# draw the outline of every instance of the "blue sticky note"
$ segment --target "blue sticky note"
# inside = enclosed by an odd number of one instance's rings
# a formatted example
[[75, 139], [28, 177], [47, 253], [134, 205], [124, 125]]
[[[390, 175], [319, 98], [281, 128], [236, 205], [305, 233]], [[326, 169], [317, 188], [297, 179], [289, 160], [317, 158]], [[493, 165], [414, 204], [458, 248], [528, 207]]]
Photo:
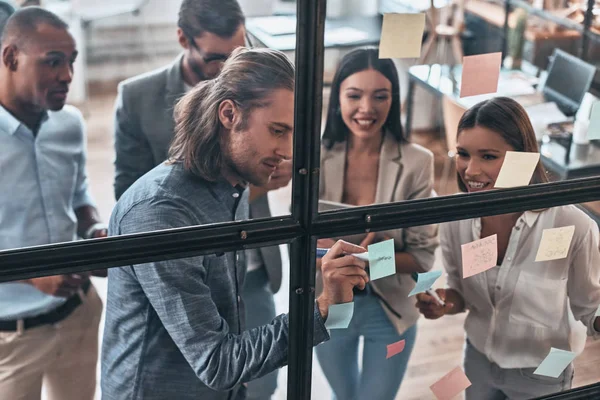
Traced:
[[436, 270], [437, 271], [432, 271], [424, 273], [419, 273], [417, 280], [416, 285], [413, 289], [409, 294], [409, 297], [425, 291], [431, 288], [431, 287], [435, 282], [442, 275], [442, 271]]
[[546, 376], [556, 378], [558, 378], [561, 374], [567, 367], [575, 358], [576, 354], [572, 352], [558, 349], [552, 347], [548, 355], [542, 362], [534, 372], [534, 374]]
[[587, 138], [589, 140], [600, 140], [600, 102], [597, 101], [593, 104], [590, 116]]
[[393, 238], [388, 240], [373, 244], [368, 246], [368, 250], [370, 274], [370, 279], [375, 280], [396, 274], [396, 272], [394, 242]]
[[327, 319], [324, 326], [328, 329], [345, 329], [348, 327], [353, 315], [354, 305], [353, 301], [348, 303], [337, 304], [330, 306], [328, 310], [328, 314]]

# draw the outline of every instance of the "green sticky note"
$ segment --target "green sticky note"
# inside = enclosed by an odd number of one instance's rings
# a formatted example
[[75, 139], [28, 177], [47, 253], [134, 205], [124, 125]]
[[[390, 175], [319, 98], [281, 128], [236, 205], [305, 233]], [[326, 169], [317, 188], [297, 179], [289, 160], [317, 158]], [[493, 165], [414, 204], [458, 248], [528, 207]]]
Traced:
[[370, 279], [373, 280], [380, 279], [392, 275], [396, 273], [395, 257], [394, 242], [393, 238], [388, 240], [373, 244], [368, 246], [369, 263], [370, 273]]
[[589, 140], [600, 140], [600, 101], [598, 101], [593, 104], [590, 116], [587, 138]]
[[558, 378], [567, 367], [574, 359], [576, 356], [576, 354], [572, 352], [559, 349], [552, 347], [548, 355], [542, 362], [534, 372], [534, 374], [546, 376], [556, 378]]
[[325, 322], [325, 327], [328, 329], [346, 329], [349, 325], [353, 315], [354, 305], [353, 301], [348, 303], [338, 304], [331, 305], [328, 310], [328, 314], [327, 319]]

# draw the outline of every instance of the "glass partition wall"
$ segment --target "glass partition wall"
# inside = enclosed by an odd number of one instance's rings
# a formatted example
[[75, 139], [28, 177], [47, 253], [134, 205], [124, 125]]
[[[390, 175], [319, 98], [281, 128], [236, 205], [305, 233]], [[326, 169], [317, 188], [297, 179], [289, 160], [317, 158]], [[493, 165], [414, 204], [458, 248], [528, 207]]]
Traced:
[[[316, 239], [451, 221], [600, 200], [600, 176], [464, 195], [439, 197], [318, 213], [323, 77], [324, 34], [326, 2], [321, 0], [297, 0], [297, 36], [295, 60], [296, 70], [294, 153], [292, 193], [292, 215], [287, 216], [159, 231], [61, 244], [24, 248], [0, 252], [0, 282], [65, 273], [72, 273], [159, 260], [171, 259], [279, 244], [290, 243], [290, 280], [289, 284], [290, 338], [288, 365], [287, 399], [311, 399], [311, 374], [313, 362], [312, 340], [313, 306], [315, 298]], [[544, 397], [548, 399], [587, 399], [600, 397], [600, 383]]]

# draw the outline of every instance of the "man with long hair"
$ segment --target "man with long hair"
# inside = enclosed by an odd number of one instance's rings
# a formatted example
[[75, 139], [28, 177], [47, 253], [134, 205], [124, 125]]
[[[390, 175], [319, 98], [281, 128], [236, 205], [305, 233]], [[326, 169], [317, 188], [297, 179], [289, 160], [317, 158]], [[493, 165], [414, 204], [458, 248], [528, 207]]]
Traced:
[[[126, 80], [119, 85], [115, 116], [115, 174], [114, 187], [116, 200], [139, 178], [166, 159], [169, 147], [174, 135], [173, 109], [177, 100], [199, 83], [217, 77], [225, 61], [234, 49], [247, 44], [244, 16], [236, 0], [183, 0], [179, 12], [177, 35], [179, 43], [183, 51], [170, 65]], [[282, 275], [282, 260], [278, 245], [246, 250], [248, 274], [242, 294], [246, 303], [252, 305], [245, 311], [248, 327], [255, 327], [270, 322], [275, 316], [275, 304], [273, 294], [280, 290]], [[251, 186], [249, 197], [251, 218], [271, 217], [267, 192], [286, 186], [291, 179], [291, 162], [283, 161], [277, 168], [270, 181], [264, 186]], [[249, 384], [248, 400], [269, 400], [277, 387], [277, 371]]]
[[[245, 398], [245, 383], [286, 365], [289, 340], [288, 315], [277, 316], [268, 324], [246, 331], [244, 324], [244, 303], [240, 296], [246, 274], [242, 251], [223, 253], [109, 269], [107, 313], [102, 355], [102, 391], [104, 399], [179, 399], [227, 400]], [[294, 67], [283, 53], [272, 50], [248, 50], [240, 47], [226, 62], [219, 78], [201, 83], [184, 96], [176, 108], [176, 132], [169, 159], [138, 180], [118, 201], [110, 221], [110, 235], [118, 235], [246, 219], [248, 214], [248, 184], [260, 186], [268, 183], [278, 165], [292, 156], [294, 112]], [[315, 303], [314, 344], [329, 339], [324, 323], [331, 304], [352, 302], [354, 287], [364, 288], [368, 279], [364, 263], [349, 253], [365, 252], [364, 248], [340, 241], [336, 243], [323, 259], [324, 290]]]

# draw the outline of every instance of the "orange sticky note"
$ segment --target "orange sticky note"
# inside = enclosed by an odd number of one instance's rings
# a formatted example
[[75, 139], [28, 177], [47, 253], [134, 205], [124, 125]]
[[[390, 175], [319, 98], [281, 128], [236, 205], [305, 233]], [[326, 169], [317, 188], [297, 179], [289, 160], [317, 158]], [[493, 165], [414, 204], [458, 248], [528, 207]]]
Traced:
[[460, 94], [460, 98], [471, 96], [493, 93], [497, 93], [502, 57], [502, 52], [497, 52], [463, 57], [461, 85]]
[[450, 400], [470, 386], [471, 386], [471, 383], [463, 371], [460, 367], [457, 367], [451, 371], [434, 384], [430, 386], [430, 388], [438, 400]]
[[393, 356], [402, 352], [405, 346], [405, 341], [404, 339], [395, 343], [387, 345], [387, 354], [386, 359], [393, 357]]
[[496, 234], [465, 244], [461, 245], [462, 255], [463, 279], [485, 271], [497, 265], [498, 252], [497, 247], [497, 234]]

